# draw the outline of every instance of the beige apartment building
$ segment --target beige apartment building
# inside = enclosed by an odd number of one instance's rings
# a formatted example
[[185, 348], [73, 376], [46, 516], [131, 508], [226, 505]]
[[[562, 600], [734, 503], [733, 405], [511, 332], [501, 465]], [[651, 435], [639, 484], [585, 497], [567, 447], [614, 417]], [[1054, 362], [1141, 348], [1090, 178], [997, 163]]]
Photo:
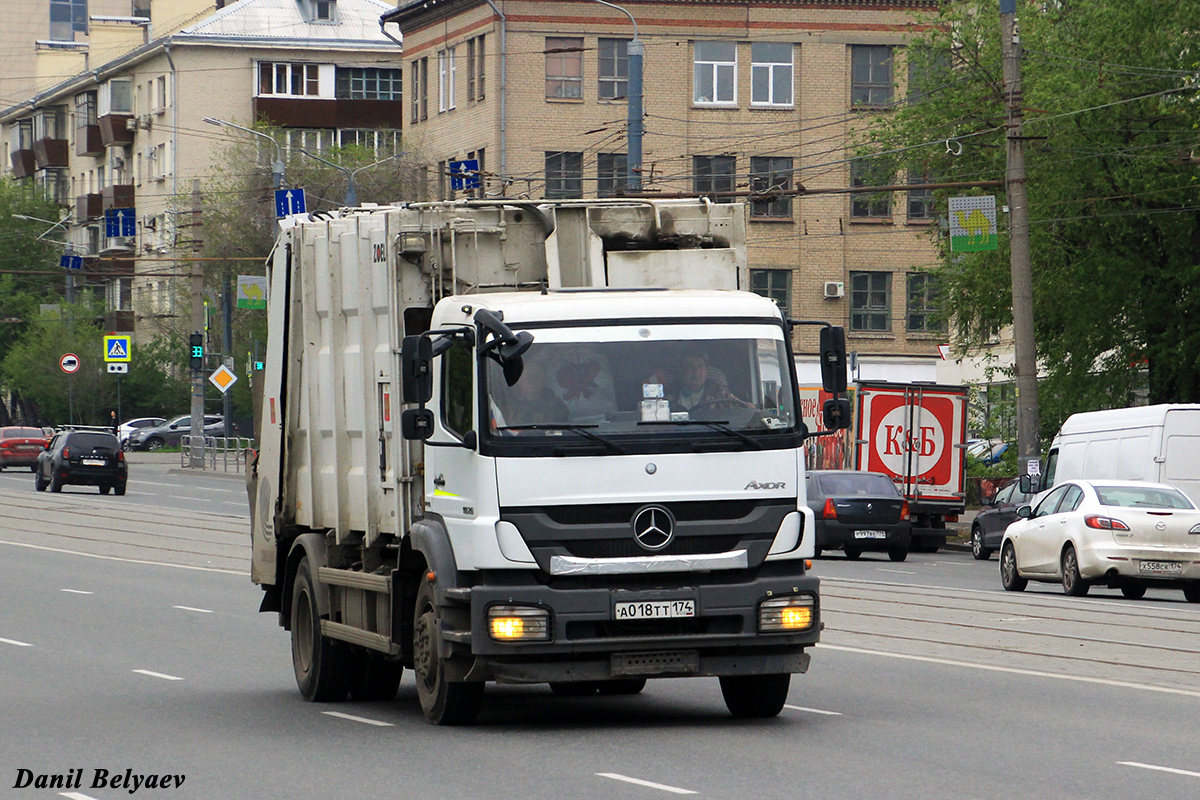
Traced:
[[[87, 17], [87, 41], [37, 50], [38, 74], [58, 76], [26, 97], [0, 107], [0, 142], [5, 148], [4, 168], [19, 179], [32, 180], [64, 208], [67, 249], [84, 260], [74, 283], [104, 293], [108, 328], [142, 337], [190, 323], [190, 309], [183, 303], [197, 231], [191, 226], [191, 195], [194, 179], [203, 182], [232, 165], [216, 163], [236, 137], [255, 138], [233, 127], [205, 124], [206, 116], [249, 128], [260, 119], [285, 129], [280, 148], [301, 147], [316, 153], [334, 144], [360, 144], [391, 152], [399, 147], [402, 112], [399, 44], [380, 32], [379, 16], [395, 6], [378, 0], [136, 0], [125, 0], [124, 18]], [[133, 226], [109, 237], [104, 213], [116, 209]], [[267, 142], [261, 164], [247, 164], [245, 172], [265, 171], [273, 156]], [[244, 273], [261, 274], [261, 265], [246, 264]]]
[[[750, 212], [750, 288], [776, 299], [793, 316], [843, 323], [864, 377], [933, 380], [945, 334], [937, 317], [937, 294], [924, 270], [936, 259], [930, 237], [939, 214], [927, 189], [877, 194], [816, 193], [855, 186], [918, 183], [923, 175], [872, 176], [849, 156], [850, 135], [903, 98], [907, 77], [903, 48], [916, 11], [932, 11], [937, 4], [926, 0], [743, 0], [628, 0], [619, 4], [633, 17], [644, 52], [643, 190], [659, 194], [761, 191]], [[488, 196], [583, 197], [618, 194], [625, 186], [628, 46], [634, 33], [629, 15], [591, 0], [404, 0], [384, 19], [403, 34], [406, 100], [406, 139], [432, 159], [431, 193], [449, 196], [448, 161], [478, 158]]]

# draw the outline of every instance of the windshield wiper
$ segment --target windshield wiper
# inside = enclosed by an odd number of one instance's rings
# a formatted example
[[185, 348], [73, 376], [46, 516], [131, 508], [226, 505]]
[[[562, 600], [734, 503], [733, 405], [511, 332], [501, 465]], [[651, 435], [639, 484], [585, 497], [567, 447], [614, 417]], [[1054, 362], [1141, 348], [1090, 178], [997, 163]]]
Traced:
[[729, 421], [691, 420], [680, 420], [678, 421], [643, 421], [638, 423], [639, 426], [644, 425], [703, 425], [713, 430], [722, 432], [737, 438], [757, 449], [764, 449], [761, 442], [729, 426]]
[[529, 424], [504, 426], [499, 430], [564, 430], [576, 433], [601, 444], [617, 454], [626, 455], [627, 451], [609, 439], [594, 433], [590, 429], [598, 428], [598, 425], [588, 425], [557, 423], [535, 423]]

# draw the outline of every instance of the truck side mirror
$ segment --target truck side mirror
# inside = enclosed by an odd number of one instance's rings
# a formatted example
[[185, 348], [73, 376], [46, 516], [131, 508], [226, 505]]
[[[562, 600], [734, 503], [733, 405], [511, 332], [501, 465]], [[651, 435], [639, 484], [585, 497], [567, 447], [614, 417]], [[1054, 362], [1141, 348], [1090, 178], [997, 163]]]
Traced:
[[845, 335], [844, 329], [840, 325], [821, 328], [819, 337], [820, 361], [823, 387], [825, 391], [835, 394], [845, 393], [847, 386]]
[[427, 440], [434, 432], [434, 413], [427, 408], [405, 409], [401, 415], [401, 433], [403, 438], [409, 440]]
[[432, 370], [433, 348], [431, 341], [427, 336], [404, 336], [401, 352], [402, 375], [401, 380], [403, 402], [407, 404], [422, 404], [431, 400], [433, 389], [433, 374]]
[[830, 431], [846, 429], [851, 426], [852, 409], [849, 399], [841, 398], [837, 399], [828, 399], [823, 403], [822, 412], [824, 428]]
[[1034, 476], [1026, 474], [1019, 477], [1019, 489], [1024, 494], [1037, 493], [1040, 489], [1040, 476]]

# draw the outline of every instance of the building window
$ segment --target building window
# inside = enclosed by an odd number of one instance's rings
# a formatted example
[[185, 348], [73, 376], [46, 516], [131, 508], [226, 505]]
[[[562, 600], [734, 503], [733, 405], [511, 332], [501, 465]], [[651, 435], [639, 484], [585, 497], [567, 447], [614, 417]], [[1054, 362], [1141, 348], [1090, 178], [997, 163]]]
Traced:
[[319, 64], [261, 62], [259, 70], [259, 96], [308, 96], [315, 97], [320, 95]]
[[694, 103], [698, 105], [736, 105], [736, 43], [721, 41], [696, 41], [694, 45]]
[[940, 332], [943, 328], [938, 315], [939, 310], [937, 284], [934, 276], [927, 273], [912, 273], [907, 276], [907, 327], [909, 332]]
[[625, 191], [627, 187], [628, 167], [628, 156], [623, 153], [598, 153], [597, 158], [598, 175], [597, 192], [598, 197], [613, 197]]
[[455, 48], [451, 47], [438, 52], [439, 112], [444, 112], [456, 108], [455, 94], [456, 68]]
[[697, 195], [708, 196], [717, 202], [734, 202], [735, 198], [731, 196], [717, 197], [717, 193], [729, 193], [735, 191], [736, 179], [736, 156], [693, 156], [693, 190]]
[[762, 106], [791, 106], [793, 102], [793, 47], [791, 43], [756, 42], [751, 45], [752, 65], [751, 79], [752, 87], [751, 105]]
[[851, 105], [856, 106], [886, 106], [892, 102], [892, 60], [893, 50], [891, 46], [855, 45], [851, 47], [852, 66], [851, 89]]
[[312, 152], [321, 152], [329, 150], [334, 144], [336, 131], [329, 129], [286, 129], [281, 132], [283, 137], [283, 145], [286, 150], [300, 149]]
[[750, 269], [750, 288], [752, 292], [771, 299], [786, 313], [790, 308], [790, 294], [791, 270], [785, 269]]
[[790, 218], [792, 214], [790, 191], [792, 187], [793, 159], [785, 157], [751, 157], [751, 187], [754, 192], [768, 194], [764, 199], [751, 199], [751, 216], [758, 217]]
[[628, 99], [628, 47], [630, 40], [622, 39], [600, 38], [598, 42], [598, 99], [603, 100]]
[[34, 140], [53, 139], [67, 139], [65, 124], [65, 113], [60, 107], [55, 107], [39, 110], [34, 117]]
[[401, 131], [397, 129], [343, 129], [338, 132], [338, 141], [340, 146], [344, 147], [355, 146], [370, 150], [381, 158], [402, 153], [402, 140]]
[[[931, 220], [935, 218], [933, 189], [915, 188], [907, 191], [907, 216], [909, 221], [920, 220]], [[910, 172], [908, 176], [908, 183], [912, 185], [928, 183], [932, 182], [927, 175]]]
[[154, 82], [153, 93], [153, 111], [156, 113], [163, 113], [168, 105], [167, 76], [163, 75], [156, 78]]
[[106, 83], [100, 96], [100, 106], [99, 111], [100, 117], [112, 114], [130, 115], [134, 113], [134, 92], [132, 78], [113, 78]]
[[[851, 218], [880, 218], [887, 219], [891, 217], [891, 194], [887, 192], [877, 192], [868, 194], [851, 194]], [[884, 168], [878, 167], [878, 159], [858, 159], [851, 162], [851, 187], [876, 186], [887, 185], [892, 177], [885, 173]]]
[[400, 69], [366, 68], [340, 68], [336, 70], [336, 99], [402, 101], [402, 74]]
[[22, 119], [11, 124], [10, 131], [10, 148], [11, 152], [16, 152], [22, 150], [32, 150], [33, 146], [33, 119]]
[[890, 330], [890, 298], [891, 272], [851, 272], [850, 276], [851, 288], [851, 312], [850, 327], [851, 331], [874, 332], [886, 332]]
[[940, 87], [944, 86], [952, 79], [949, 54], [943, 51], [932, 54], [929, 50], [920, 50], [910, 47], [906, 53], [908, 81], [907, 86], [907, 102], [912, 103], [921, 102]]
[[49, 39], [56, 41], [73, 41], [75, 32], [87, 33], [88, 11], [87, 0], [49, 0]]
[[545, 197], [551, 199], [569, 199], [582, 197], [582, 152], [546, 152], [545, 157], [546, 180]]
[[428, 58], [422, 58], [411, 62], [412, 94], [411, 122], [415, 123], [427, 119], [428, 99]]
[[335, 21], [336, 4], [335, 0], [312, 0], [312, 21], [327, 22], [331, 22]]
[[75, 96], [75, 122], [77, 129], [98, 124], [97, 91], [87, 91]]
[[547, 37], [545, 50], [546, 99], [582, 99], [582, 58], [583, 40], [579, 38]]
[[467, 96], [469, 101], [483, 100], [485, 96], [485, 67], [484, 52], [485, 36], [481, 35], [467, 41]]

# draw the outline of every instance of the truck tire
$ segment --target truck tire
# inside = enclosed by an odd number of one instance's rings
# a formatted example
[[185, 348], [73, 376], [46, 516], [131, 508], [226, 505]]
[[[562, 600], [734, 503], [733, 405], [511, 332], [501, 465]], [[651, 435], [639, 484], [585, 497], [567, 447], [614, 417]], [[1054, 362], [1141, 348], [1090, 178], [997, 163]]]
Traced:
[[293, 665], [298, 687], [304, 699], [316, 702], [337, 702], [345, 699], [348, 690], [347, 679], [347, 652], [344, 646], [322, 635], [311, 567], [306, 555], [298, 564], [292, 596], [291, 623]]
[[415, 609], [413, 635], [413, 658], [418, 697], [427, 720], [434, 725], [454, 725], [469, 724], [475, 720], [481, 708], [484, 682], [454, 682], [447, 680], [443, 664], [438, 653], [439, 614], [433, 589], [427, 577], [423, 577], [418, 591]]
[[719, 679], [722, 693], [728, 709], [733, 716], [739, 718], [767, 718], [777, 716], [781, 711], [786, 700], [790, 683], [790, 673], [782, 674], [737, 676], [724, 676]]
[[380, 653], [361, 651], [351, 653], [349, 660], [350, 664], [349, 691], [351, 698], [357, 701], [389, 701], [394, 699], [403, 675], [403, 666], [400, 662], [388, 660]]

